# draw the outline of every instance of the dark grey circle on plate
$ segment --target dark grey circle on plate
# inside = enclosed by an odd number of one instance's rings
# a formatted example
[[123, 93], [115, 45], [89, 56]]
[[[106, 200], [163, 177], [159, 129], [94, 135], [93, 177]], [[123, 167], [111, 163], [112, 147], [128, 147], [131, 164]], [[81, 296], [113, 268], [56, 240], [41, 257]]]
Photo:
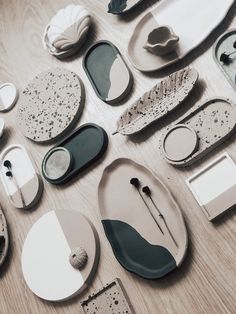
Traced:
[[171, 128], [166, 134], [163, 141], [163, 147], [164, 153], [166, 158], [172, 161], [181, 161], [186, 159], [193, 154], [197, 147], [198, 143], [198, 138], [196, 133], [193, 129], [186, 125], [182, 124], [178, 124]]
[[60, 179], [66, 175], [70, 169], [71, 167], [72, 158], [70, 152], [66, 149], [62, 147], [56, 147], [48, 152], [44, 159], [43, 164], [43, 170], [44, 174], [48, 179], [52, 180], [56, 180]]

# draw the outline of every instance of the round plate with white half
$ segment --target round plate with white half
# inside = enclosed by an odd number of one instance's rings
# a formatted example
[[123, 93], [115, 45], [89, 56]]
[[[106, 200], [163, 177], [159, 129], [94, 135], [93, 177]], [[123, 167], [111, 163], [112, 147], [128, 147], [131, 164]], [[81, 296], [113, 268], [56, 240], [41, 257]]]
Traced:
[[[43, 299], [50, 301], [62, 301], [71, 298], [80, 293], [89, 285], [97, 269], [100, 254], [99, 240], [98, 236], [94, 228], [87, 218], [77, 211], [71, 210], [59, 210], [55, 211], [51, 211], [42, 216], [32, 227], [27, 236], [23, 247], [21, 260], [23, 275], [28, 286], [34, 294]], [[74, 268], [70, 262], [70, 255], [77, 247], [87, 252], [88, 259], [83, 268], [78, 269]]]
[[18, 91], [15, 85], [11, 83], [7, 83], [0, 85], [0, 111], [3, 112], [12, 109], [16, 102], [19, 96]]

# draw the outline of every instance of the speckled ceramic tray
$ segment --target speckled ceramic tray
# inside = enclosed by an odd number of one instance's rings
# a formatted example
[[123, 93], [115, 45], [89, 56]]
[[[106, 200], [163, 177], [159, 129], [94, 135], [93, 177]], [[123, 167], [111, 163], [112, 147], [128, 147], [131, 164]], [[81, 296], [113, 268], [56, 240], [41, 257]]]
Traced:
[[91, 295], [86, 299], [80, 303], [83, 313], [90, 314], [95, 314], [93, 313], [102, 314], [108, 313], [119, 314], [135, 314], [128, 299], [121, 282], [119, 279], [115, 279], [115, 280], [105, 286], [95, 293]]
[[117, 14], [121, 14], [126, 12], [130, 10], [144, 0], [111, 0], [108, 5], [108, 13]]
[[[159, 70], [169, 65], [174, 63], [183, 58], [206, 39], [210, 34], [222, 21], [234, 2], [234, 0], [207, 0], [209, 1], [201, 0], [163, 0], [153, 10], [149, 12], [141, 19], [137, 25], [129, 42], [128, 49], [129, 58], [135, 67], [141, 71], [146, 71], [144, 72]], [[175, 51], [164, 56], [159, 56], [150, 52], [144, 48], [146, 44], [148, 36], [151, 32], [159, 26], [162, 26], [167, 25], [172, 28], [174, 32], [179, 38], [179, 42]]]
[[[25, 281], [32, 292], [42, 299], [50, 301], [62, 301], [71, 298], [85, 290], [90, 284], [96, 272], [100, 255], [99, 239], [96, 231], [94, 227], [88, 219], [76, 210], [67, 210], [62, 210], [50, 211], [42, 216], [31, 228], [25, 240], [22, 251], [21, 262], [22, 270]], [[87, 261], [85, 265], [79, 269], [74, 268], [70, 261], [70, 257], [75, 248], [83, 248], [87, 254]]]
[[[181, 264], [186, 254], [188, 241], [186, 228], [181, 211], [166, 186], [149, 170], [143, 166], [129, 159], [121, 158], [114, 161], [104, 170], [103, 175], [98, 188], [98, 196], [100, 212], [104, 229], [113, 250], [115, 256], [121, 265], [129, 271], [148, 279], [156, 279], [165, 275], [177, 267]], [[138, 178], [140, 185], [139, 191], [129, 182], [133, 178]], [[150, 188], [153, 202], [142, 190], [145, 185]]]
[[[236, 88], [236, 43], [236, 29], [231, 29], [233, 30], [228, 31], [221, 36], [217, 41], [213, 48], [213, 56], [216, 63], [221, 70], [223, 72], [227, 79], [233, 87], [235, 90]], [[231, 54], [231, 56], [224, 62], [220, 60], [223, 54]]]
[[[43, 190], [43, 186], [41, 178], [35, 169], [30, 157], [28, 153], [24, 147], [20, 145], [11, 145], [5, 149], [2, 153], [0, 157], [0, 177], [6, 194], [13, 206], [17, 208], [27, 209], [35, 205], [39, 200], [41, 196]], [[6, 160], [11, 166], [7, 168], [5, 165]], [[6, 176], [7, 172], [11, 172], [13, 176]]]
[[4, 214], [0, 206], [0, 267], [1, 267], [7, 255], [8, 250], [9, 246], [9, 239], [7, 225], [6, 219]]
[[[235, 107], [229, 99], [220, 97], [218, 98], [214, 98], [204, 102], [196, 109], [192, 110], [173, 125], [175, 126], [184, 125], [189, 128], [195, 133], [198, 140], [198, 144], [190, 156], [185, 159], [177, 161], [170, 160], [166, 155], [164, 146], [169, 130], [166, 132], [161, 141], [161, 151], [166, 161], [176, 166], [188, 166], [211, 151], [227, 139], [236, 129], [236, 111]], [[175, 151], [181, 150], [181, 146], [185, 146], [185, 141], [179, 137], [179, 143], [175, 139]], [[190, 137], [194, 142], [192, 148], [195, 144], [195, 137]]]
[[85, 55], [83, 61], [83, 66], [89, 80], [92, 85], [94, 90], [99, 98], [106, 102], [111, 104], [118, 102], [124, 98], [130, 91], [132, 87], [133, 82], [133, 78], [131, 73], [124, 61], [118, 49], [111, 42], [107, 41], [99, 41], [91, 47], [89, 49]]
[[84, 90], [80, 79], [77, 74], [62, 68], [53, 68], [38, 75], [32, 80], [24, 90], [20, 98], [17, 115], [18, 124], [23, 134], [32, 140], [38, 142], [44, 142], [52, 140], [59, 136], [63, 136], [66, 131], [75, 123], [82, 112], [84, 101]]
[[[95, 124], [89, 123], [81, 126], [73, 133], [61, 142], [59, 143], [51, 149], [49, 151], [45, 156], [42, 163], [42, 171], [44, 178], [48, 181], [53, 184], [63, 184], [82, 172], [94, 163], [99, 160], [105, 152], [107, 148], [108, 142], [108, 138], [106, 133], [104, 129]], [[66, 149], [69, 153], [71, 157], [71, 165], [65, 175], [58, 179], [53, 180], [46, 174], [45, 169], [45, 164], [50, 153], [53, 150], [58, 147]]]

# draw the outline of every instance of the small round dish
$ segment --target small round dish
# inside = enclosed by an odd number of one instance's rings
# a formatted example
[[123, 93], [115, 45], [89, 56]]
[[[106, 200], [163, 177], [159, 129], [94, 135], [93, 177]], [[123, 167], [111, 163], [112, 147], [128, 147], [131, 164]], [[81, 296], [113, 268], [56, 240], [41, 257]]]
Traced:
[[58, 180], [63, 178], [69, 171], [71, 169], [72, 159], [71, 153], [65, 148], [63, 147], [55, 147], [55, 148], [49, 151], [46, 155], [43, 160], [42, 168], [43, 172], [43, 176], [47, 179], [52, 180]]
[[2, 112], [10, 110], [15, 104], [18, 98], [18, 91], [15, 85], [11, 83], [7, 83], [0, 85], [0, 112]]
[[181, 161], [186, 159], [191, 155], [194, 153], [197, 148], [198, 144], [198, 137], [196, 133], [193, 129], [188, 126], [184, 124], [178, 124], [173, 127], [169, 130], [168, 131], [164, 137], [162, 144], [164, 154], [166, 158], [172, 161]]

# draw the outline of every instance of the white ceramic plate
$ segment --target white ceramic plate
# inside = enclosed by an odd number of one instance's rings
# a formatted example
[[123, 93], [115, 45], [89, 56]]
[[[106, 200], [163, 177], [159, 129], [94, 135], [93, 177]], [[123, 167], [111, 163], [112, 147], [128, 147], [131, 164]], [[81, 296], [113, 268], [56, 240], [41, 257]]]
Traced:
[[[27, 236], [23, 247], [21, 261], [23, 274], [26, 282], [30, 289], [40, 298], [50, 301], [61, 301], [70, 298], [83, 291], [88, 285], [96, 271], [99, 259], [99, 241], [97, 236], [88, 220], [81, 214], [77, 211], [69, 210], [59, 210], [55, 211], [51, 211], [42, 216], [32, 227]], [[81, 247], [87, 252], [88, 258], [87, 264], [80, 270], [73, 268], [70, 263], [69, 258], [71, 251], [77, 247]]]
[[[210, 34], [222, 21], [235, 0], [168, 0], [164, 0], [151, 11], [142, 18], [136, 27], [129, 43], [128, 50], [129, 57], [134, 66], [141, 71], [152, 71], [159, 70], [183, 58], [184, 57], [206, 39]], [[143, 48], [145, 44], [149, 33], [154, 29], [162, 25], [169, 25], [180, 39], [177, 50], [175, 52], [163, 57], [158, 56], [150, 52]]]
[[18, 98], [18, 91], [15, 85], [11, 83], [7, 83], [0, 85], [0, 111], [2, 112], [10, 110], [15, 104]]

